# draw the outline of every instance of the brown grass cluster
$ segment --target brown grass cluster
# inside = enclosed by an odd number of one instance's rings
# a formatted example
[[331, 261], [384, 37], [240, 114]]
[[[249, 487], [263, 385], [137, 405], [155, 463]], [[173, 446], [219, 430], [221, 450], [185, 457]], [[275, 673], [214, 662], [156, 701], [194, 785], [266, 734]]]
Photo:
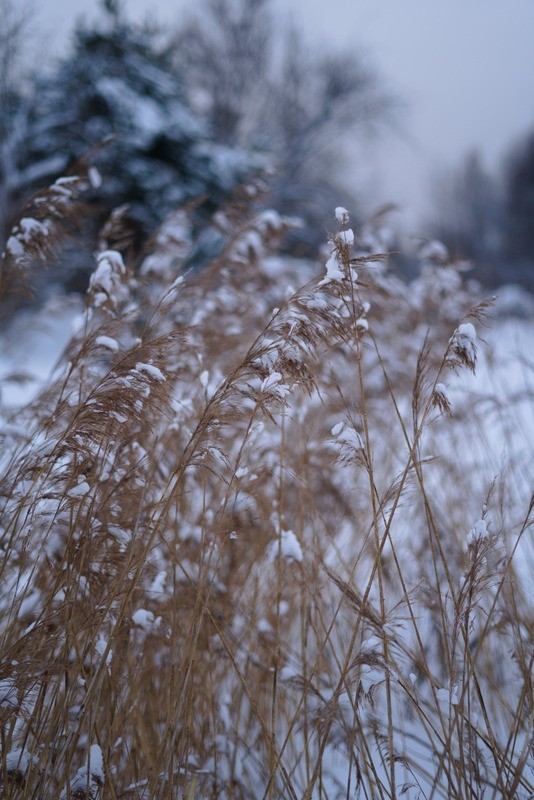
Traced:
[[[223, 245], [218, 256], [195, 271], [186, 267], [196, 246], [186, 210], [169, 217], [138, 261], [125, 259], [120, 213], [106, 227], [77, 332], [65, 349], [62, 366], [29, 406], [0, 418], [0, 784], [8, 800], [200, 798], [331, 800], [335, 798], [526, 798], [534, 796], [532, 758], [534, 617], [524, 573], [518, 567], [530, 535], [531, 505], [505, 468], [496, 477], [485, 461], [482, 416], [472, 402], [448, 396], [457, 372], [476, 368], [477, 334], [487, 312], [452, 267], [428, 264], [409, 287], [389, 272], [377, 222], [354, 239], [345, 214], [329, 240], [326, 272], [311, 280], [310, 264], [276, 255], [276, 245], [290, 223], [273, 212], [253, 212], [254, 185], [212, 221]], [[51, 214], [14, 229], [20, 264], [48, 254], [49, 231], [61, 223], [51, 194], [43, 195]]]

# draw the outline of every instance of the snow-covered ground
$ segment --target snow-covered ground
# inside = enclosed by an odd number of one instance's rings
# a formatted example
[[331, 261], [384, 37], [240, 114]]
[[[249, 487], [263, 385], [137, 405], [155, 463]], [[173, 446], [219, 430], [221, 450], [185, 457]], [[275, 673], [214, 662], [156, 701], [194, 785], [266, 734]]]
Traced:
[[19, 314], [8, 329], [0, 337], [0, 406], [6, 410], [16, 408], [32, 400], [49, 377], [73, 331], [73, 324], [83, 309], [83, 299], [74, 295], [69, 297], [58, 297], [37, 311], [24, 311]]
[[[473, 406], [487, 405], [484, 434], [491, 440], [491, 448], [486, 454], [492, 469], [500, 469], [503, 457], [515, 457], [531, 454], [534, 447], [534, 318], [503, 316], [497, 313], [489, 319], [487, 326], [478, 328], [478, 361], [475, 375], [462, 370], [460, 377], [451, 382], [449, 389], [451, 399], [458, 397], [471, 397]], [[83, 309], [83, 298], [73, 295], [66, 297], [57, 297], [38, 310], [22, 312], [0, 337], [0, 404], [4, 409], [11, 410], [27, 403], [34, 398], [52, 373], [70, 337], [77, 328]], [[523, 298], [521, 307], [524, 313], [527, 298]]]

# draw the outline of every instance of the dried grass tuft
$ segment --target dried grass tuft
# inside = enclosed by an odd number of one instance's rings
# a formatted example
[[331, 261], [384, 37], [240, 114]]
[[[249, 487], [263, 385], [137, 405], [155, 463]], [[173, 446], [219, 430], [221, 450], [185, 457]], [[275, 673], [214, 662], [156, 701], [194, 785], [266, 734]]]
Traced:
[[[483, 415], [458, 392], [448, 394], [458, 372], [474, 370], [480, 352], [476, 330], [487, 311], [449, 265], [427, 265], [409, 288], [389, 273], [382, 217], [356, 238], [345, 212], [330, 240], [326, 270], [310, 281], [309, 264], [276, 255], [276, 245], [293, 221], [253, 208], [258, 185], [245, 189], [214, 221], [224, 241], [219, 255], [196, 271], [187, 267], [197, 245], [186, 209], [167, 219], [137, 264], [129, 260], [129, 235], [120, 211], [104, 230], [83, 318], [66, 350], [62, 367], [29, 407], [2, 416], [0, 470], [0, 780], [5, 798], [263, 798], [526, 797], [534, 792], [531, 764], [533, 629], [532, 605], [519, 560], [526, 557], [532, 505], [511, 467], [496, 478], [485, 461]], [[32, 231], [18, 223], [7, 258], [22, 266], [51, 255], [58, 223], [75, 221], [82, 179], [69, 179], [42, 195]], [[452, 442], [481, 437], [482, 446], [455, 458]]]

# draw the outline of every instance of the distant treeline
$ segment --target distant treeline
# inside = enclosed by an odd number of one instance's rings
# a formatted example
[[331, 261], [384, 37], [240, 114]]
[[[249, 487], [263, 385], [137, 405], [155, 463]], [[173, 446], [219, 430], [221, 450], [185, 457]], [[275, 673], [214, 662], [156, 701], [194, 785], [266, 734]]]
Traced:
[[491, 174], [484, 166], [478, 152], [470, 153], [452, 174], [435, 175], [433, 190], [433, 207], [425, 228], [445, 243], [453, 257], [471, 261], [474, 275], [486, 286], [493, 287], [508, 283], [517, 283], [534, 292], [534, 129], [519, 141], [502, 164], [498, 175]]

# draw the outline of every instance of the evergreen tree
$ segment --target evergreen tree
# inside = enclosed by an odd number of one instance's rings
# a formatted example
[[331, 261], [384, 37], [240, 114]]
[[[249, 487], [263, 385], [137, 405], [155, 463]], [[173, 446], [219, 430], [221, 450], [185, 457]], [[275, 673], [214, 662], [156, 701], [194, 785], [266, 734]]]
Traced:
[[117, 3], [109, 1], [105, 5], [108, 15], [107, 24], [77, 30], [72, 54], [61, 61], [51, 76], [35, 82], [33, 99], [24, 137], [17, 150], [17, 168], [19, 179], [13, 198], [19, 205], [31, 191], [56, 178], [93, 147], [108, 142], [96, 151], [95, 160], [104, 178], [95, 199], [107, 209], [127, 202], [132, 217], [144, 233], [151, 231], [164, 216], [184, 202], [206, 195], [212, 210], [259, 162], [242, 150], [217, 144], [209, 134], [208, 126], [190, 108], [183, 94], [181, 81], [168, 52], [159, 46], [156, 33], [130, 24], [124, 17]]
[[[33, 281], [38, 298], [44, 298], [58, 283], [70, 290], [85, 290], [98, 232], [111, 210], [126, 204], [125, 224], [138, 246], [170, 212], [190, 201], [204, 198], [196, 212], [199, 222], [209, 216], [244, 179], [266, 163], [246, 150], [215, 142], [207, 123], [190, 107], [182, 88], [182, 81], [169, 52], [160, 43], [157, 31], [131, 24], [125, 17], [118, 0], [103, 0], [105, 18], [97, 25], [79, 28], [75, 33], [72, 51], [47, 75], [34, 76], [26, 91], [3, 92], [4, 103], [0, 121], [0, 253], [18, 212], [31, 195], [72, 170], [81, 157], [96, 166], [100, 174], [93, 172], [91, 204], [94, 211], [92, 222], [76, 240], [76, 247], [69, 249]], [[11, 312], [20, 304], [13, 299], [9, 302]]]

